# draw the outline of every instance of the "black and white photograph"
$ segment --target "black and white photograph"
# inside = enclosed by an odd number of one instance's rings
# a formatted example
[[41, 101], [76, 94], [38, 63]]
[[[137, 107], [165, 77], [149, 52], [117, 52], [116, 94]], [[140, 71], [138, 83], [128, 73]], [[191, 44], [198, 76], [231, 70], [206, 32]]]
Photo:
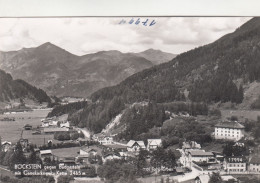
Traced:
[[0, 183], [190, 183], [260, 183], [260, 17], [248, 16], [119, 16], [87, 17], [0, 17]]

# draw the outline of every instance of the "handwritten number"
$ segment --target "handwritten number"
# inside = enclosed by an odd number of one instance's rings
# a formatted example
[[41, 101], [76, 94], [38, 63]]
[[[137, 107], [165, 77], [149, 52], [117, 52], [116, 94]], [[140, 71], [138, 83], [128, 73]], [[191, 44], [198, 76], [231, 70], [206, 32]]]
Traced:
[[118, 23], [121, 24], [125, 24], [127, 22], [123, 19]]
[[147, 26], [147, 23], [149, 19], [145, 19], [147, 20], [144, 22], [142, 22], [144, 26]]
[[137, 26], [140, 22], [140, 18], [138, 18], [135, 23]]
[[133, 17], [129, 22], [129, 24], [132, 24], [134, 21]]
[[149, 26], [151, 26], [155, 24], [156, 22], [153, 20], [150, 24]]

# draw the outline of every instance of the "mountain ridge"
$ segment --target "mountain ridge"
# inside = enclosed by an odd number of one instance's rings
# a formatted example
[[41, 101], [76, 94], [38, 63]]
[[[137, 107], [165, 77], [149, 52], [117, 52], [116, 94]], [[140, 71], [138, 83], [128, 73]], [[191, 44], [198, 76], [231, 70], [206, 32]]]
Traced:
[[105, 51], [79, 56], [72, 54], [66, 50], [59, 47], [49, 42], [47, 42], [37, 47], [31, 48], [23, 48], [17, 51], [4, 52], [0, 51], [0, 67], [9, 73], [15, 78], [23, 79], [31, 84], [46, 90], [50, 95], [87, 97], [92, 93], [101, 88], [117, 84], [129, 76], [144, 69], [148, 68], [154, 65], [151, 61], [131, 53], [123, 53], [117, 50]]
[[29, 84], [22, 80], [13, 80], [12, 76], [4, 71], [0, 69], [0, 102], [9, 102], [12, 100], [18, 100], [22, 101], [28, 99], [32, 100], [36, 102], [41, 103], [45, 102], [50, 103], [51, 101], [50, 97], [42, 90], [35, 87]]

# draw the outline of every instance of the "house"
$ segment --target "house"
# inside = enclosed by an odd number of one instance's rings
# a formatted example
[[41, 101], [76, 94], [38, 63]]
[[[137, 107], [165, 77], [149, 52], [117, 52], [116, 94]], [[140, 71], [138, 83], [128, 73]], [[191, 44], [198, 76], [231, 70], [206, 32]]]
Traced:
[[11, 142], [5, 141], [3, 142], [2, 143], [2, 147], [1, 145], [2, 151], [7, 152], [11, 147]]
[[64, 164], [62, 165], [72, 166], [76, 164], [76, 162], [75, 157], [63, 157], [65, 158], [61, 158], [59, 159], [59, 163]]
[[[63, 127], [69, 128], [70, 127], [70, 123], [67, 121], [68, 122], [64, 122], [60, 123], [60, 127], [62, 128]], [[56, 124], [57, 126], [57, 123]]]
[[97, 141], [101, 144], [104, 145], [109, 144], [113, 144], [113, 136], [107, 135], [100, 133], [101, 134], [96, 134], [93, 136], [93, 140]]
[[225, 139], [230, 140], [237, 141], [244, 137], [244, 129], [245, 127], [236, 121], [223, 121], [225, 122], [221, 122], [215, 125], [215, 131], [214, 133], [215, 139]]
[[188, 158], [190, 162], [194, 161], [195, 162], [200, 162], [215, 163], [216, 161], [215, 157], [214, 159], [214, 154], [211, 152], [206, 152], [203, 150], [190, 150], [188, 153]]
[[254, 172], [260, 172], [260, 156], [258, 155], [254, 155], [256, 156], [253, 156], [249, 162], [249, 171]]
[[244, 172], [246, 171], [246, 167], [247, 159], [243, 156], [232, 156], [230, 157], [226, 157], [225, 160], [224, 164], [225, 170], [229, 173]]
[[40, 157], [42, 161], [45, 161], [46, 158], [50, 158], [48, 159], [53, 160], [53, 155], [51, 150], [41, 150], [40, 153]]
[[27, 123], [24, 127], [25, 130], [31, 130], [32, 129], [32, 125], [28, 124]]
[[49, 121], [42, 121], [42, 127], [49, 127]]
[[83, 146], [80, 148], [79, 155], [84, 155], [93, 156], [100, 155], [101, 157], [102, 153], [102, 149], [96, 146]]
[[187, 141], [183, 142], [182, 148], [183, 150], [190, 149], [201, 149], [201, 145], [194, 141]]
[[147, 139], [147, 143], [148, 141], [147, 146], [147, 150], [149, 151], [157, 149], [157, 148], [162, 146], [162, 140], [160, 139]]
[[98, 142], [103, 145], [110, 144], [114, 143], [113, 142], [113, 137], [111, 136], [105, 136], [103, 137], [98, 139]]
[[119, 153], [113, 152], [109, 152], [105, 154], [102, 156], [102, 160], [105, 164], [106, 161], [117, 159], [121, 159], [121, 157]]
[[141, 150], [142, 148], [144, 150], [145, 148], [146, 150], [145, 145], [143, 141], [138, 141], [130, 140], [127, 144], [127, 150], [133, 152], [137, 152]]
[[110, 151], [125, 152], [127, 151], [127, 146], [122, 144], [108, 144], [103, 146], [108, 147], [106, 148], [110, 150]]

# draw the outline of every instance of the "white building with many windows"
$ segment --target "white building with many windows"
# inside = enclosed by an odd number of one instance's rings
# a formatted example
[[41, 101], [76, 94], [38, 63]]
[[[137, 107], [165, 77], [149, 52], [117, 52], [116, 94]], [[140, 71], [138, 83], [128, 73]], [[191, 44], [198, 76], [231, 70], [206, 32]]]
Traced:
[[221, 122], [216, 125], [215, 126], [215, 131], [214, 136], [215, 134], [215, 139], [224, 139], [236, 141], [240, 140], [243, 136], [244, 138], [244, 129], [245, 127], [236, 121], [223, 121], [225, 122]]
[[245, 172], [246, 170], [247, 159], [245, 157], [241, 156], [233, 156], [231, 157], [226, 157], [224, 164], [224, 166], [227, 172], [230, 173]]

